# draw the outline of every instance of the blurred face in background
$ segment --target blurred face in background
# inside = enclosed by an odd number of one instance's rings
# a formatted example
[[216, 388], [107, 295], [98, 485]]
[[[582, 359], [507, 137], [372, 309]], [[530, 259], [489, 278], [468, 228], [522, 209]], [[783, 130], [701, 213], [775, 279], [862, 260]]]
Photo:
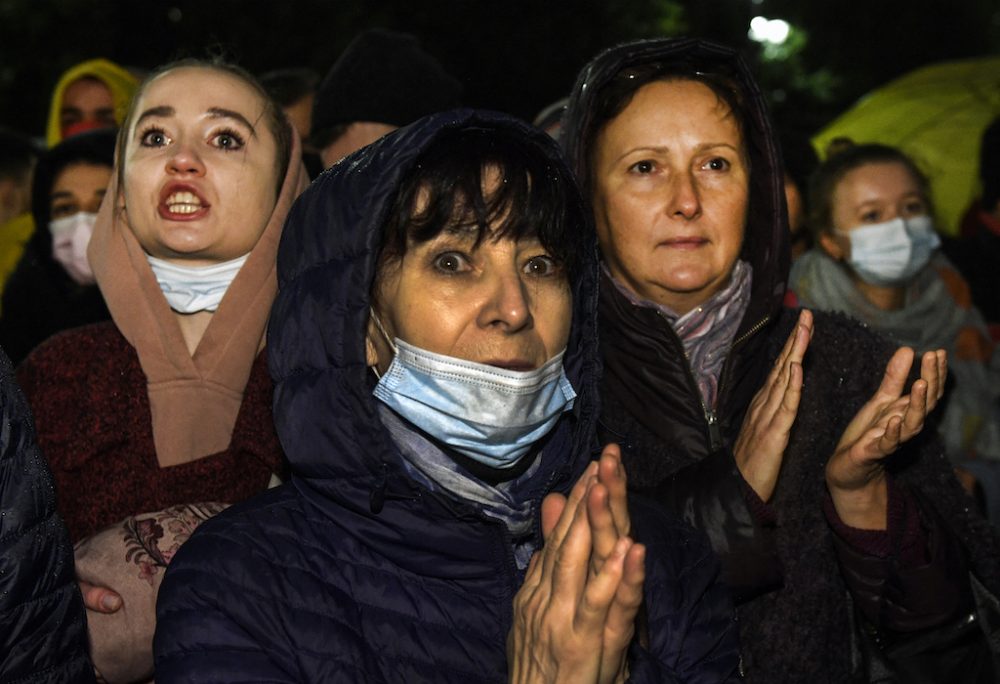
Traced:
[[60, 109], [60, 129], [64, 138], [87, 130], [116, 127], [114, 105], [111, 92], [105, 84], [96, 78], [85, 77], [75, 81], [64, 90], [62, 105]]

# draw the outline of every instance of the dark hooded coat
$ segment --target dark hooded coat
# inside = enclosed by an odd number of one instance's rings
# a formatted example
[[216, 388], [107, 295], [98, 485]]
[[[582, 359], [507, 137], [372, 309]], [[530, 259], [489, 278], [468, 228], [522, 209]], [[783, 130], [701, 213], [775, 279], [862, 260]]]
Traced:
[[[622, 68], [651, 61], [683, 64], [695, 71], [725, 74], [738, 86], [748, 115], [744, 132], [751, 168], [748, 211], [741, 257], [753, 268], [751, 300], [731, 346], [721, 374], [715, 411], [706, 411], [679, 338], [658, 311], [633, 304], [604, 276], [600, 287], [599, 324], [603, 362], [601, 440], [620, 442], [631, 488], [651, 495], [708, 535], [723, 564], [723, 575], [737, 599], [744, 670], [752, 682], [850, 682], [872, 675], [856, 629], [850, 594], [837, 561], [850, 561], [878, 577], [865, 599], [890, 610], [917, 573], [902, 572], [895, 550], [888, 558], [859, 558], [833, 534], [824, 516], [825, 466], [848, 423], [878, 387], [894, 347], [863, 326], [838, 314], [814, 312], [814, 335], [804, 361], [803, 395], [773, 496], [765, 508], [747, 489], [731, 453], [752, 398], [763, 383], [800, 313], [782, 306], [789, 266], [789, 244], [780, 155], [764, 101], [747, 66], [733, 49], [694, 39], [641, 41], [612, 48], [599, 55], [581, 72], [564, 119], [562, 140], [582, 184], [589, 184], [588, 154], [582, 135], [590, 126], [596, 95]], [[934, 525], [940, 520], [961, 543], [973, 573], [994, 591], [1000, 587], [1000, 546], [990, 527], [972, 509], [934, 435], [922, 434], [889, 459], [890, 477], [929, 505], [920, 514], [938, 563], [955, 569], [962, 584], [965, 558], [943, 557], [947, 533]]]
[[26, 399], [15, 382], [10, 362], [0, 350], [0, 505], [0, 682], [16, 682], [26, 684], [60, 684], [70, 682], [94, 682], [94, 673], [87, 654], [87, 637], [85, 611], [74, 573], [73, 552], [66, 529], [56, 511], [53, 481], [47, 465], [37, 446], [30, 412]]
[[[434, 138], [450, 127], [514, 128], [551, 157], [553, 171], [573, 182], [553, 143], [544, 135], [503, 116], [461, 111], [428, 117], [352, 155], [319, 177], [293, 208], [283, 235], [278, 264], [280, 291], [270, 318], [268, 352], [275, 383], [275, 424], [294, 473], [290, 483], [231, 509], [201, 526], [173, 560], [159, 594], [156, 642], [156, 681], [379, 682], [506, 682], [505, 640], [511, 625], [513, 598], [524, 577], [514, 562], [512, 541], [506, 527], [469, 502], [424, 488], [407, 474], [402, 459], [378, 417], [364, 339], [383, 225], [399, 184]], [[736, 677], [737, 649], [732, 615], [709, 548], [693, 530], [634, 501], [636, 536], [648, 546], [647, 593], [649, 649], [634, 645], [629, 655], [633, 681], [720, 682]], [[596, 244], [588, 229], [576, 244], [585, 267], [573, 286], [573, 321], [564, 368], [578, 395], [573, 410], [561, 418], [544, 449], [526, 492], [535, 512], [546, 492], [568, 490], [593, 455], [599, 367], [596, 346]], [[587, 228], [582, 204], [571, 207], [577, 225]], [[540, 541], [537, 521], [532, 534], [536, 548]]]

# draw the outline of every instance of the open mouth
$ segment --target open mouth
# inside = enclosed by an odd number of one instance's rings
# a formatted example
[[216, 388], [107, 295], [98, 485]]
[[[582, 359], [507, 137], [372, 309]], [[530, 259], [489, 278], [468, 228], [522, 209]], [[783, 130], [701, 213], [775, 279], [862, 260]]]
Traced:
[[159, 207], [160, 214], [166, 218], [181, 220], [195, 218], [205, 214], [211, 205], [192, 188], [173, 185], [164, 190]]
[[171, 213], [190, 214], [195, 212], [202, 208], [202, 204], [200, 198], [189, 192], [176, 192], [169, 196], [165, 202], [168, 209]]

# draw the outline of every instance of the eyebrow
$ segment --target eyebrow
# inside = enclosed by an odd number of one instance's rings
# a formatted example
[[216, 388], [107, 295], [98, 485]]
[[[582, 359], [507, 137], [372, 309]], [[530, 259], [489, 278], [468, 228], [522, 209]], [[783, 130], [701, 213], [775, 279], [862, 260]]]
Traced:
[[[638, 146], [625, 151], [613, 161], [616, 163], [628, 156], [637, 152], [650, 152], [656, 154], [670, 154], [671, 148], [667, 146], [660, 146], [652, 145], [650, 146]], [[741, 151], [729, 142], [712, 142], [702, 143], [696, 146], [695, 153], [702, 153], [713, 148], [722, 147], [726, 148], [740, 155]]]
[[[256, 137], [256, 130], [249, 120], [238, 112], [232, 110], [216, 107], [210, 107], [207, 111], [209, 118], [215, 119], [222, 118], [227, 118], [235, 120], [248, 128], [252, 136]], [[164, 105], [151, 108], [143, 112], [136, 121], [135, 125], [138, 126], [144, 119], [154, 117], [168, 117], [173, 116], [176, 112], [174, 108], [170, 106]]]
[[212, 107], [207, 110], [211, 118], [228, 118], [233, 119], [241, 123], [248, 128], [252, 136], [256, 137], [256, 130], [255, 128], [248, 119], [238, 112], [222, 108]]

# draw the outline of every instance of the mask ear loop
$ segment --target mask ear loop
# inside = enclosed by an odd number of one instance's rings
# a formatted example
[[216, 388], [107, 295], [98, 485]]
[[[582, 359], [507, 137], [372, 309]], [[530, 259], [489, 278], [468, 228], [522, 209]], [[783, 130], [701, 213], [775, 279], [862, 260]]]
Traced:
[[[398, 353], [398, 349], [395, 343], [388, 335], [380, 319], [371, 305], [370, 308], [370, 317], [374, 322], [378, 330], [392, 351], [394, 355]], [[378, 380], [381, 380], [381, 375], [375, 365], [370, 367]]]

